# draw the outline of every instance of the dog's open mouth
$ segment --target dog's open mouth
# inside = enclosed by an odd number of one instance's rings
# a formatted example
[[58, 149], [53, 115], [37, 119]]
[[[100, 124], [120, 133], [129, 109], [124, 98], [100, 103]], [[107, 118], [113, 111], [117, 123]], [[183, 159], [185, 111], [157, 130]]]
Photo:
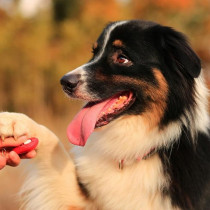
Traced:
[[125, 92], [118, 94], [113, 97], [110, 99], [108, 99], [109, 101], [103, 108], [98, 117], [96, 123], [95, 128], [97, 128], [105, 125], [109, 123], [110, 122], [121, 113], [126, 110], [128, 109], [134, 100], [134, 98], [132, 92]]
[[68, 127], [67, 132], [68, 137], [71, 143], [75, 144], [76, 145], [84, 146], [88, 138], [94, 130], [96, 128], [106, 125], [114, 119], [116, 118], [133, 104], [135, 100], [135, 98], [134, 94], [130, 91], [125, 91], [120, 93], [119, 93], [105, 100], [98, 102], [91, 102], [87, 103], [85, 107], [79, 112], [73, 120]]

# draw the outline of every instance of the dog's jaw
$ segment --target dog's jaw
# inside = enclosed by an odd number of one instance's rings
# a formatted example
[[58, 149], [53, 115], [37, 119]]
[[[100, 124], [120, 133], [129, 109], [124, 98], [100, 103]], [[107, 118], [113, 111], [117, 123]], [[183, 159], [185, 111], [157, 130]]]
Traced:
[[116, 118], [133, 104], [135, 100], [135, 98], [132, 92], [128, 91], [124, 91], [117, 94], [105, 100], [97, 102], [91, 102], [87, 103], [85, 107], [77, 114], [73, 120], [69, 125], [67, 131], [68, 137], [70, 142], [76, 145], [84, 146], [85, 145], [87, 140], [95, 128], [107, 125], [109, 123], [114, 119]]

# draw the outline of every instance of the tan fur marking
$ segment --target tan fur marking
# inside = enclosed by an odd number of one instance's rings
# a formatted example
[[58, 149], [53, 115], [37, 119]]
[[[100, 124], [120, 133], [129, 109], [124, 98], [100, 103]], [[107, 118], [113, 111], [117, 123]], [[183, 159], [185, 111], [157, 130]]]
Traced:
[[144, 81], [140, 81], [142, 80], [127, 77], [127, 78], [123, 76], [119, 75], [114, 75], [113, 77], [112, 75], [112, 80], [117, 83], [120, 83], [123, 82], [121, 83], [136, 84], [134, 85], [144, 87], [149, 84]]
[[123, 46], [123, 42], [120, 40], [115, 40], [113, 43], [114, 46], [118, 47], [122, 47]]
[[139, 80], [140, 79], [127, 78], [117, 75], [118, 76], [113, 76], [113, 80], [120, 83], [121, 82], [135, 84], [136, 86], [140, 86], [143, 90], [145, 94], [145, 97], [150, 97], [151, 101], [146, 111], [146, 112], [143, 113], [142, 117], [144, 118], [145, 122], [149, 129], [151, 129], [158, 125], [158, 124], [162, 118], [166, 107], [166, 102], [168, 91], [168, 85], [165, 79], [160, 70], [156, 69], [153, 69], [154, 75], [158, 83], [159, 87], [153, 86], [145, 81]]
[[96, 80], [99, 80], [103, 81], [107, 80], [108, 81], [109, 80], [108, 76], [107, 76], [100, 72], [100, 70], [98, 70], [95, 72], [95, 76]]
[[147, 91], [147, 93], [151, 98], [154, 101], [152, 102], [151, 102], [149, 110], [144, 113], [143, 116], [145, 119], [145, 123], [147, 123], [148, 124], [150, 129], [158, 125], [160, 122], [164, 114], [164, 112], [166, 108], [166, 102], [168, 91], [168, 86], [166, 81], [160, 70], [156, 69], [153, 69], [154, 74], [159, 86], [158, 88], [150, 86]]

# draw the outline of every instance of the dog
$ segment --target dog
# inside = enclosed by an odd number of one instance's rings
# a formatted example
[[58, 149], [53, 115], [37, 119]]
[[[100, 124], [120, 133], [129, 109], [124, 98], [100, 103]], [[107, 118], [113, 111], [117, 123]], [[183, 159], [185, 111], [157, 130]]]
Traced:
[[36, 136], [40, 141], [37, 151], [37, 157], [27, 163], [30, 170], [21, 191], [22, 209], [60, 209], [141, 210], [208, 210], [210, 205], [210, 145], [208, 107], [208, 93], [203, 76], [200, 60], [189, 44], [186, 37], [172, 28], [148, 21], [134, 20], [114, 22], [107, 25], [93, 46], [93, 55], [90, 61], [63, 76], [61, 80], [61, 84], [64, 91], [69, 97], [85, 100], [86, 104], [67, 127], [67, 134], [71, 143], [77, 145], [72, 149], [74, 156], [74, 162], [69, 156], [55, 135], [45, 127], [38, 124], [23, 114], [11, 113], [0, 113], [0, 136], [20, 136], [24, 134], [30, 136]]

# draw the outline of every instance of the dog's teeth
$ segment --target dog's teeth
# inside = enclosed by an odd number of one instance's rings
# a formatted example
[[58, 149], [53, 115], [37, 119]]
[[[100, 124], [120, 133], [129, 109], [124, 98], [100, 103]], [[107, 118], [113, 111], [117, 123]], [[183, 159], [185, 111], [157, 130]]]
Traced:
[[117, 108], [118, 106], [119, 105], [115, 104], [113, 105], [113, 109]]
[[126, 96], [120, 96], [119, 99], [120, 102], [122, 102], [128, 99], [128, 97]]
[[102, 112], [101, 114], [102, 116], [105, 115], [105, 112]]
[[31, 140], [29, 139], [25, 142], [23, 143], [26, 144], [32, 143], [31, 142]]
[[125, 102], [124, 101], [122, 98], [121, 100], [120, 100], [115, 104], [119, 105]]

